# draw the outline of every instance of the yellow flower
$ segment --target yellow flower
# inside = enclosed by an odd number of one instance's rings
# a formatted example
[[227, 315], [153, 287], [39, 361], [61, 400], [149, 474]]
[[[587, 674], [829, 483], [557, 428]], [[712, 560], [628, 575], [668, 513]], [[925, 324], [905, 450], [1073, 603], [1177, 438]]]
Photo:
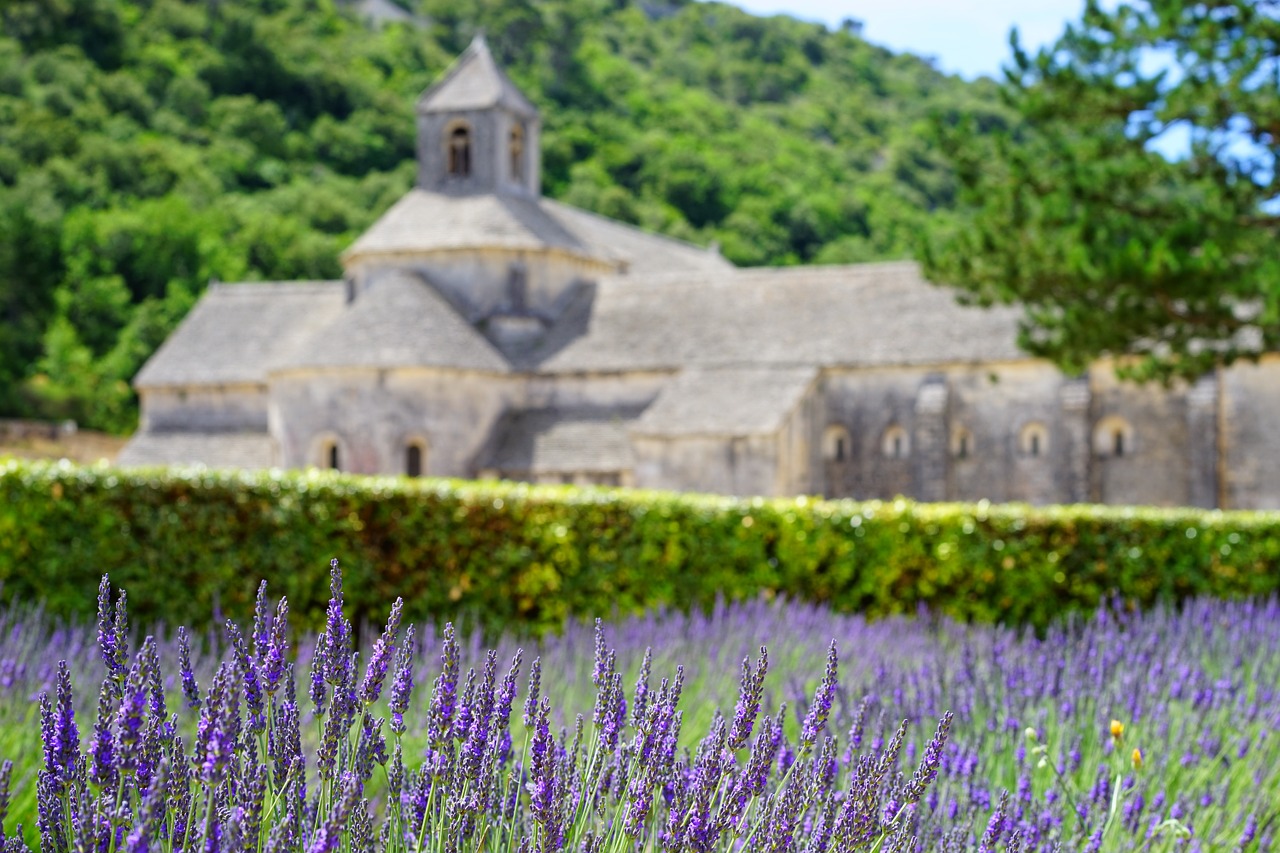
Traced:
[[1143, 761], [1143, 757], [1140, 748], [1134, 748], [1131, 755], [1131, 760], [1134, 770], [1138, 770], [1141, 768]]
[[1113, 740], [1117, 742], [1121, 739], [1124, 731], [1124, 724], [1117, 720], [1113, 719], [1110, 724], [1110, 733]]

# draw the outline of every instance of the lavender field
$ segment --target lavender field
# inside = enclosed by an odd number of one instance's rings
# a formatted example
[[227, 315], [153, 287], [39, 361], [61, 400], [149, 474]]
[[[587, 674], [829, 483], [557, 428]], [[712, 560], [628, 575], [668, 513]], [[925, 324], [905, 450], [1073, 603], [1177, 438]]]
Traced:
[[1181, 609], [1134, 614], [1115, 607], [1057, 625], [1044, 637], [920, 616], [872, 622], [788, 602], [735, 603], [704, 616], [660, 613], [598, 625], [569, 625], [562, 636], [487, 650], [478, 635], [455, 636], [451, 627], [400, 625], [396, 607], [385, 630], [359, 639], [342, 612], [340, 577], [335, 571], [327, 629], [318, 637], [295, 638], [287, 627], [287, 606], [261, 598], [257, 613], [209, 637], [129, 625], [120, 593], [103, 584], [98, 626], [61, 627], [21, 604], [0, 612], [0, 758], [7, 758], [0, 808], [4, 850], [552, 851], [873, 850], [1271, 850], [1280, 806], [1280, 612], [1276, 601], [1191, 602]]

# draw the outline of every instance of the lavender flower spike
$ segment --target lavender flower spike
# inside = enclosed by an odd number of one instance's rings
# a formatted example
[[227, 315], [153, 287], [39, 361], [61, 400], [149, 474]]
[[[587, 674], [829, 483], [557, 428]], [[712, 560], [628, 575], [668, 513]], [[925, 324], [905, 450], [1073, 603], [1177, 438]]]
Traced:
[[57, 677], [57, 697], [53, 728], [53, 746], [54, 766], [49, 768], [65, 784], [69, 784], [77, 773], [80, 762], [79, 732], [75, 721], [73, 697], [69, 669], [66, 661], [59, 661]]
[[378, 700], [394, 652], [403, 608], [403, 600], [398, 597], [393, 604], [383, 633], [376, 643], [370, 655], [364, 678], [360, 690], [360, 697], [365, 705], [371, 705]]
[[801, 748], [806, 751], [811, 749], [825, 725], [831, 710], [837, 684], [837, 668], [838, 660], [836, 642], [832, 640], [828, 652], [825, 675], [818, 688], [802, 726], [801, 737]]
[[279, 688], [286, 668], [288, 652], [287, 622], [288, 612], [288, 601], [282, 596], [278, 603], [268, 636], [266, 649], [261, 658], [260, 663], [263, 689], [269, 696], [273, 696]]
[[5, 759], [0, 765], [0, 845], [4, 844], [5, 838], [3, 827], [7, 818], [10, 796], [10, 785], [12, 774], [13, 761]]
[[350, 623], [343, 614], [343, 600], [342, 577], [338, 562], [336, 558], [331, 561], [331, 594], [326, 617], [326, 626], [324, 634], [325, 664], [324, 668], [325, 680], [332, 685], [341, 685], [346, 683], [350, 661], [349, 654], [352, 633]]
[[758, 715], [763, 694], [763, 681], [768, 669], [768, 653], [766, 647], [761, 646], [759, 658], [753, 671], [750, 666], [749, 659], [745, 658], [742, 663], [742, 672], [739, 697], [735, 710], [733, 724], [730, 730], [727, 748], [736, 751], [745, 745], [751, 734]]
[[531, 664], [528, 682], [528, 691], [523, 709], [523, 725], [527, 728], [532, 728], [537, 712], [540, 696], [540, 680], [541, 668], [540, 657], [535, 657]]
[[926, 747], [924, 755], [918, 767], [907, 786], [905, 794], [906, 802], [911, 803], [919, 801], [928, 785], [936, 779], [942, 759], [942, 752], [948, 737], [953, 715], [951, 711], [946, 711], [939, 722], [934, 735]]
[[195, 709], [200, 707], [201, 702], [199, 688], [195, 678], [190, 656], [190, 646], [187, 632], [185, 627], [178, 627], [179, 662], [183, 694], [186, 699], [188, 708]]
[[128, 660], [126, 594], [122, 591], [113, 608], [111, 601], [111, 587], [108, 575], [104, 574], [100, 583], [97, 603], [98, 613], [98, 626], [97, 639], [101, 654], [109, 675], [117, 682], [123, 679], [126, 671], [126, 661]]
[[398, 735], [402, 735], [406, 731], [403, 716], [408, 707], [411, 692], [413, 688], [414, 627], [411, 623], [407, 629], [404, 643], [396, 654], [394, 675], [389, 697], [389, 709], [391, 716], [391, 730]]

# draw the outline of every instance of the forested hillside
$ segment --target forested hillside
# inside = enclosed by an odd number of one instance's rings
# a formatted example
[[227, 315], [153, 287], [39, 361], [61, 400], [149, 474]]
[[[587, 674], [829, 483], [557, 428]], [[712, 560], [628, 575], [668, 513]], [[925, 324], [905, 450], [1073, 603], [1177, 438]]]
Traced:
[[946, 220], [955, 185], [929, 140], [930, 117], [978, 116], [978, 128], [1001, 123], [993, 84], [947, 78], [916, 57], [895, 55], [862, 41], [852, 25], [836, 31], [786, 18], [761, 19], [722, 4], [612, 0], [399, 0], [416, 21], [371, 28], [356, 11], [330, 0], [4, 0], [0, 13], [0, 415], [77, 418], [83, 425], [127, 432], [137, 417], [128, 381], [209, 281], [336, 277], [338, 252], [413, 183], [413, 101], [481, 28], [511, 75], [544, 112], [544, 191], [564, 201], [696, 242], [719, 241], [726, 256], [742, 265], [864, 261], [910, 255], [918, 237]]

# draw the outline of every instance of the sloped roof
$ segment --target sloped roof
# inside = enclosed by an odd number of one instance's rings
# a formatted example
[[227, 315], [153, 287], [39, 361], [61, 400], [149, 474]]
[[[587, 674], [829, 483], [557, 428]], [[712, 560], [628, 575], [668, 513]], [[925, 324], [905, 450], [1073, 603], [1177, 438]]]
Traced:
[[445, 301], [434, 288], [413, 273], [396, 273], [379, 278], [364, 287], [354, 301], [344, 305], [327, 326], [316, 331], [304, 346], [299, 347], [277, 365], [276, 369], [356, 367], [377, 368], [412, 367], [441, 367], [498, 372], [508, 372], [508, 363], [489, 342]]
[[123, 467], [183, 464], [201, 464], [211, 468], [230, 468], [263, 469], [279, 464], [275, 439], [265, 433], [198, 433], [194, 432], [150, 433], [140, 431], [133, 436], [117, 457], [116, 464]]
[[633, 459], [627, 429], [640, 411], [635, 407], [622, 407], [614, 409], [588, 410], [564, 410], [542, 409], [512, 411], [505, 414], [495, 428], [495, 440], [492, 453], [479, 466], [513, 474], [585, 472], [614, 472], [632, 469]]
[[608, 247], [588, 244], [551, 216], [536, 199], [496, 194], [452, 196], [414, 188], [392, 206], [342, 254], [345, 259], [371, 254], [425, 253], [434, 251], [491, 248], [530, 251], [544, 249], [558, 249], [615, 265], [620, 259]]
[[644, 231], [637, 227], [549, 199], [542, 199], [539, 206], [596, 255], [606, 251], [624, 263], [629, 274], [635, 276], [687, 272], [724, 273], [737, 268], [718, 253], [677, 239]]
[[1016, 346], [1018, 310], [1007, 307], [983, 309], [957, 305], [953, 292], [924, 281], [915, 263], [897, 262], [864, 265], [737, 270], [711, 276], [693, 273], [656, 277], [613, 277], [599, 283], [585, 333], [544, 360], [538, 368], [549, 373], [755, 366], [869, 367], [1026, 359]]
[[537, 108], [526, 98], [497, 65], [483, 36], [477, 35], [442, 78], [423, 93], [418, 102], [418, 112], [447, 112], [488, 109], [495, 107], [502, 107], [530, 118], [538, 116]]
[[139, 388], [171, 385], [265, 383], [268, 372], [288, 359], [339, 314], [344, 305], [344, 284], [339, 281], [235, 284], [213, 284], [135, 377], [134, 384]]
[[414, 188], [398, 201], [342, 254], [345, 261], [368, 255], [394, 255], [491, 248], [517, 251], [560, 250], [636, 275], [688, 272], [725, 272], [735, 268], [719, 254], [684, 242], [655, 234], [551, 200], [498, 194], [450, 195]]
[[655, 401], [633, 425], [631, 432], [637, 435], [665, 436], [770, 434], [780, 428], [786, 415], [796, 406], [812, 386], [817, 376], [817, 368], [747, 368], [697, 369], [685, 371], [665, 386]]

